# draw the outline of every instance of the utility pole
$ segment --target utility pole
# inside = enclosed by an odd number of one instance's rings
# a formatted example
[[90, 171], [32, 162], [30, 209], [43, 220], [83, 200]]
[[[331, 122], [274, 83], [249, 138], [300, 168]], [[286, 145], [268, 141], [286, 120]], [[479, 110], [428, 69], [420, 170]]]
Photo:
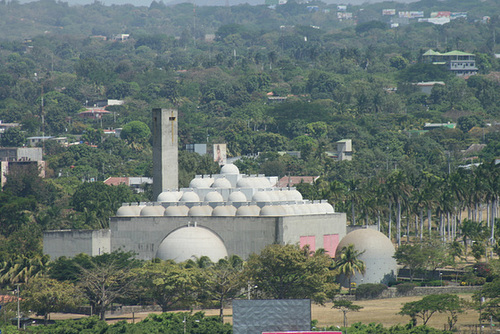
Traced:
[[16, 284], [17, 303], [17, 328], [20, 329], [20, 306], [19, 289], [19, 284]]

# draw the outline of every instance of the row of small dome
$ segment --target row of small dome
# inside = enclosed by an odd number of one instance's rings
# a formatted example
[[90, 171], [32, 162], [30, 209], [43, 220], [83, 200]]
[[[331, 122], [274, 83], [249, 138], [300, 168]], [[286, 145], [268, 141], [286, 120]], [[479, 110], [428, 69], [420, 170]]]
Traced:
[[168, 216], [172, 217], [177, 216], [234, 216], [282, 216], [299, 215], [322, 214], [334, 213], [333, 207], [328, 203], [308, 203], [304, 204], [267, 205], [261, 208], [256, 205], [245, 205], [238, 208], [231, 205], [218, 206], [214, 208], [208, 205], [198, 205], [190, 208], [184, 205], [164, 207], [161, 205], [149, 205], [145, 206], [139, 205], [124, 205], [118, 209], [116, 216], [121, 217], [138, 216], [149, 217]]
[[[216, 178], [210, 177], [205, 177], [201, 178], [196, 178], [190, 181], [189, 187], [197, 189], [200, 188], [217, 188], [228, 189], [233, 188], [232, 184], [227, 178], [223, 177]], [[265, 177], [246, 177], [239, 179], [236, 183], [236, 188], [267, 188], [272, 187], [271, 182]]]
[[[301, 193], [295, 189], [291, 190], [258, 191], [249, 199], [242, 191], [233, 191], [229, 196], [228, 201], [233, 202], [246, 202], [250, 200], [254, 202], [263, 202], [286, 201], [299, 201], [303, 200]], [[163, 192], [158, 195], [157, 202], [213, 202], [223, 202], [225, 201], [223, 197], [219, 192], [215, 191], [208, 192], [202, 200], [195, 191], [188, 191], [184, 192], [178, 191], [171, 191], [167, 192]]]

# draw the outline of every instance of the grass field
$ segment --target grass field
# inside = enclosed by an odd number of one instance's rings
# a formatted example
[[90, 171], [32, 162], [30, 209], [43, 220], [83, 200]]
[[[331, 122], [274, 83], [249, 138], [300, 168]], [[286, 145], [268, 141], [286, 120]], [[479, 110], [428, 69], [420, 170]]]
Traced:
[[[351, 312], [347, 314], [349, 324], [360, 322], [367, 324], [372, 323], [380, 323], [387, 327], [398, 324], [407, 324], [411, 318], [405, 316], [397, 315], [403, 304], [409, 302], [421, 299], [423, 297], [403, 297], [399, 298], [383, 299], [372, 300], [356, 301], [355, 304], [364, 307], [358, 312]], [[318, 320], [318, 328], [330, 326], [343, 326], [343, 315], [341, 311], [331, 308], [331, 303], [323, 306], [312, 304], [312, 320]], [[474, 325], [478, 323], [478, 312], [469, 309], [466, 313], [459, 315], [457, 326], [460, 333], [471, 333], [468, 329], [470, 325]], [[447, 322], [447, 314], [436, 313], [432, 317], [428, 325], [438, 329], [443, 329]], [[132, 314], [125, 314], [121, 316], [108, 319], [110, 323], [116, 322], [122, 320], [132, 322], [133, 318]], [[70, 315], [64, 314], [51, 314], [51, 320], [74, 318]], [[232, 308], [225, 309], [225, 321], [232, 324]], [[134, 322], [142, 320], [149, 314], [147, 313], [134, 313]], [[218, 315], [219, 310], [204, 310], [206, 315]], [[465, 299], [470, 300], [471, 294], [458, 295]], [[483, 333], [489, 333], [489, 327]], [[76, 318], [81, 316], [72, 315]], [[418, 324], [421, 324], [420, 318]]]

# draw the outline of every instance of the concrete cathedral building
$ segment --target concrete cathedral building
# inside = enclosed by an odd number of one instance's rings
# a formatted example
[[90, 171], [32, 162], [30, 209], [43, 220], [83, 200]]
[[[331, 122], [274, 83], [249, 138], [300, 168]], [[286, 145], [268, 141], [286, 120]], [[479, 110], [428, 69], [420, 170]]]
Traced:
[[44, 253], [49, 254], [52, 259], [62, 256], [73, 256], [80, 253], [94, 255], [117, 250], [135, 252], [138, 259], [149, 260], [155, 258], [172, 259], [178, 262], [205, 255], [213, 261], [234, 254], [246, 259], [251, 253], [258, 253], [266, 246], [272, 243], [309, 245], [312, 250], [323, 248], [333, 257], [340, 241], [346, 234], [346, 213], [336, 213], [331, 205], [325, 201], [311, 201], [303, 199], [300, 193], [294, 187], [278, 188], [278, 177], [259, 175], [241, 175], [236, 165], [230, 164], [223, 165], [218, 175], [198, 175], [190, 183], [189, 188], [178, 188], [178, 120], [177, 109], [153, 109], [153, 191], [156, 202], [144, 203], [124, 203], [110, 220], [109, 230], [90, 231], [74, 230], [44, 231]]

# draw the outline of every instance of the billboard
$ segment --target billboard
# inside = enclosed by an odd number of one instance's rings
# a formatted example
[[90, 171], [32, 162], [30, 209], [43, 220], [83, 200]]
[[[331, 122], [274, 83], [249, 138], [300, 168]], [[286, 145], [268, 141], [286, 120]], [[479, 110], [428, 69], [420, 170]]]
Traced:
[[396, 9], [383, 9], [382, 11], [382, 15], [387, 15], [391, 16], [396, 14]]
[[444, 17], [449, 18], [451, 16], [451, 12], [449, 11], [441, 11], [437, 12], [431, 12], [430, 17], [431, 18], [439, 18]]
[[413, 18], [423, 18], [424, 16], [424, 12], [422, 11], [410, 11], [410, 17]]
[[309, 299], [283, 299], [279, 300], [233, 300], [233, 334], [261, 334], [267, 332], [271, 333], [291, 331], [293, 332], [310, 331], [311, 321], [311, 303]]
[[347, 10], [347, 6], [343, 5], [338, 5], [337, 7], [337, 11], [345, 12]]
[[221, 167], [221, 165], [225, 165], [227, 162], [226, 144], [214, 144], [213, 147], [213, 157], [214, 161], [218, 163]]

